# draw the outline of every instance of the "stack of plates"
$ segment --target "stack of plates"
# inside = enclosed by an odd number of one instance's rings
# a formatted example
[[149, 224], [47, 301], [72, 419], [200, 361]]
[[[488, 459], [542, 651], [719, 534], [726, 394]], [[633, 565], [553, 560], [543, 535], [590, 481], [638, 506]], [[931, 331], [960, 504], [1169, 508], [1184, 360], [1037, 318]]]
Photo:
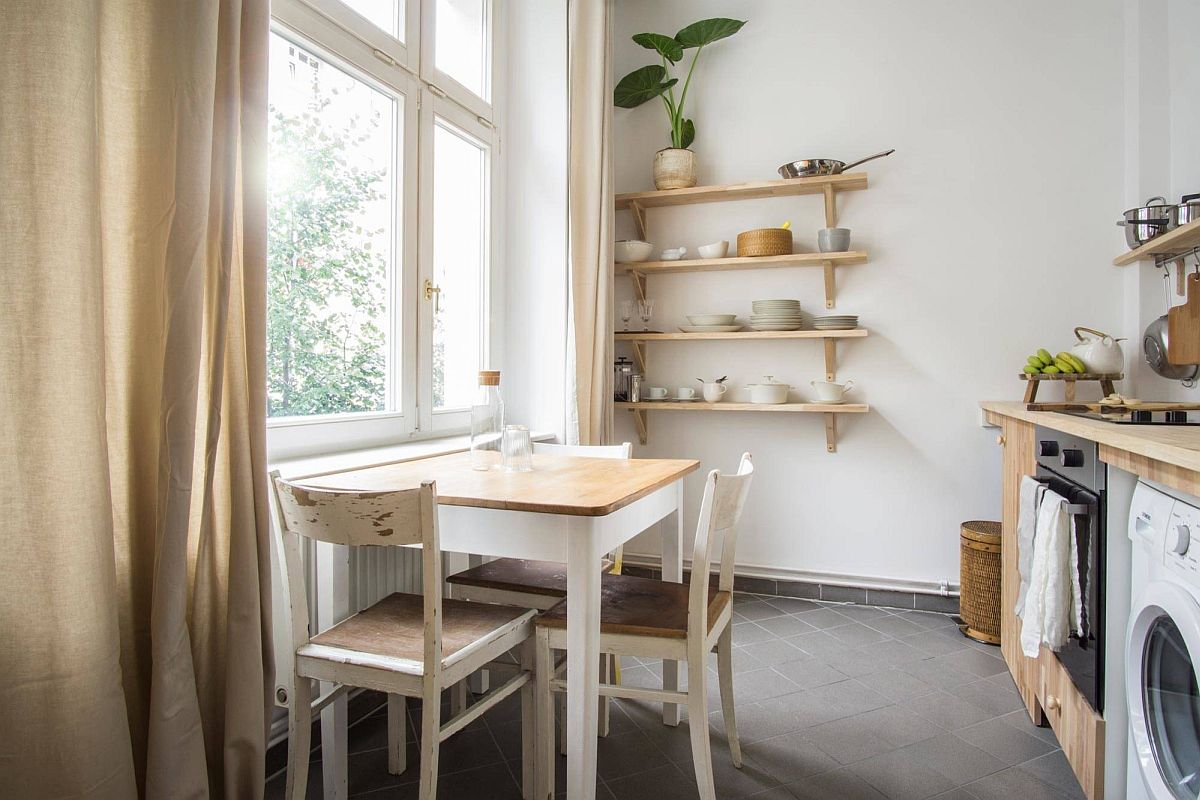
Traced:
[[789, 331], [798, 330], [804, 325], [799, 301], [792, 299], [769, 299], [754, 301], [752, 305], [753, 312], [750, 318], [752, 329], [760, 331]]
[[815, 317], [813, 321], [813, 327], [818, 330], [844, 330], [853, 329], [858, 327], [858, 319], [857, 315], [827, 315], [829, 316]]

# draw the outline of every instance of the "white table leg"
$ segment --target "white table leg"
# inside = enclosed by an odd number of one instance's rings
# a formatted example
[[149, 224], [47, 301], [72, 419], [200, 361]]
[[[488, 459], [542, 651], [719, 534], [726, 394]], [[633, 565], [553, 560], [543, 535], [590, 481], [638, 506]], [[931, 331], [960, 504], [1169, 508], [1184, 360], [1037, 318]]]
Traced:
[[[659, 524], [661, 539], [662, 565], [662, 580], [677, 583], [682, 582], [683, 506], [683, 484], [681, 480], [675, 483], [675, 511], [663, 518]], [[675, 691], [679, 689], [680, 662], [665, 660], [662, 669], [664, 690]], [[663, 707], [663, 720], [665, 725], [676, 726], [680, 723], [680, 705], [673, 703], [665, 703]]]
[[568, 736], [567, 791], [568, 800], [594, 800], [596, 788], [598, 713], [600, 591], [600, 554], [596, 545], [592, 519], [579, 517], [569, 520], [567, 535], [568, 543], [567, 698], [567, 732]]

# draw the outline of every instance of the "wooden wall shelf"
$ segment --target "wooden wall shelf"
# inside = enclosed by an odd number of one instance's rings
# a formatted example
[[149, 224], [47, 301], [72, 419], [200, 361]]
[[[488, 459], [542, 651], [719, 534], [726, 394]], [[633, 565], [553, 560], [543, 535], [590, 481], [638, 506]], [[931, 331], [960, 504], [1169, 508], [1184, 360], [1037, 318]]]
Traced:
[[650, 208], [713, 202], [793, 196], [867, 189], [869, 176], [864, 172], [826, 176], [691, 187], [686, 189], [659, 190], [618, 194], [615, 199], [617, 210], [630, 209], [636, 205], [644, 209]]
[[1157, 237], [1137, 248], [1119, 256], [1113, 260], [1113, 265], [1123, 267], [1143, 260], [1153, 260], [1157, 258], [1186, 253], [1200, 246], [1200, 221], [1193, 221]]
[[641, 444], [646, 444], [648, 440], [648, 422], [645, 415], [650, 411], [727, 412], [806, 413], [819, 413], [825, 415], [827, 446], [827, 452], [836, 452], [837, 438], [836, 417], [840, 414], [856, 414], [867, 413], [870, 409], [868, 404], [824, 404], [806, 403], [760, 404], [728, 402], [711, 403], [695, 402], [652, 401], [648, 402], [615, 402], [615, 408], [628, 410], [633, 413]]

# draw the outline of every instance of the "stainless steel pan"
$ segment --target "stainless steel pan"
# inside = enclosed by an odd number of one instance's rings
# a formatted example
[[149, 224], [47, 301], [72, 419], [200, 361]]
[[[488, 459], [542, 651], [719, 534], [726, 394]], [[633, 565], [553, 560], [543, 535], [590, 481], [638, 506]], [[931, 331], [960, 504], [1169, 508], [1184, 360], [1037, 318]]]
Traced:
[[839, 160], [819, 158], [815, 159], [805, 159], [791, 162], [778, 168], [778, 172], [784, 179], [841, 174], [851, 168], [872, 160], [890, 155], [895, 152], [893, 148], [853, 162], [847, 163]]

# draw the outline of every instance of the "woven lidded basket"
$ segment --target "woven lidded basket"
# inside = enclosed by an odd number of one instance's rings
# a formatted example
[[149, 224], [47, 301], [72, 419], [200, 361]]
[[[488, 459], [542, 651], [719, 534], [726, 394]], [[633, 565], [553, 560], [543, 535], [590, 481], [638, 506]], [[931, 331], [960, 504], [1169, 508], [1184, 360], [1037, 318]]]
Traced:
[[999, 644], [1001, 632], [1001, 523], [994, 521], [968, 521], [962, 523], [960, 545], [960, 614], [966, 625], [965, 634], [974, 639], [991, 644]]
[[791, 229], [777, 228], [763, 228], [746, 231], [739, 234], [737, 238], [737, 256], [742, 257], [757, 257], [787, 255], [793, 253], [793, 238]]

